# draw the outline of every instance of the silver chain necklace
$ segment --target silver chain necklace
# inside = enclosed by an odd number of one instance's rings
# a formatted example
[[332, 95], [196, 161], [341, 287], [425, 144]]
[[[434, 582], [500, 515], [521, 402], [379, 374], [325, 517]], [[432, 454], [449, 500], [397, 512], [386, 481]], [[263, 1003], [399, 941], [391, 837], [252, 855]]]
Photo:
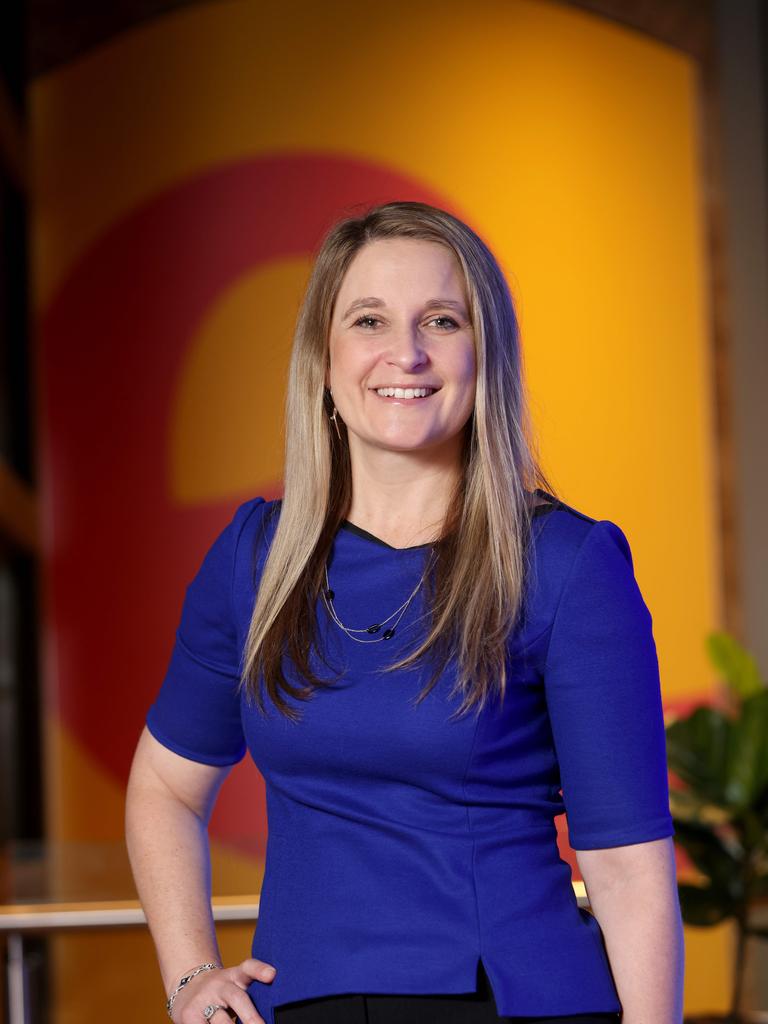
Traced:
[[[333, 604], [335, 594], [330, 585], [328, 575], [327, 562], [324, 568], [325, 586], [322, 592], [323, 599], [330, 616], [336, 625], [351, 639], [359, 643], [366, 644], [376, 643], [393, 638], [397, 626], [421, 587], [434, 558], [436, 548], [432, 547], [428, 562], [418, 582], [408, 598], [387, 618], [363, 628], [357, 628], [347, 627], [340, 619]], [[388, 622], [395, 620], [382, 634], [374, 639], [364, 639], [354, 634], [377, 634]]]

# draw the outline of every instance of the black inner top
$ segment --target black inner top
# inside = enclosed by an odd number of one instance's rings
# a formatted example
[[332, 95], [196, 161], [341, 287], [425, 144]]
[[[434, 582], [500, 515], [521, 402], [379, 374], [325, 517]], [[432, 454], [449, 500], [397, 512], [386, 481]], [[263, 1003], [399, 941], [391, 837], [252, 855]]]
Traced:
[[[369, 532], [345, 519], [341, 524], [342, 528], [363, 538], [377, 543], [391, 550], [398, 550], [403, 551], [431, 547], [432, 542], [400, 548], [395, 547]], [[538, 504], [533, 510], [533, 516], [545, 514], [554, 510], [560, 503], [555, 497], [540, 488], [536, 488], [534, 494], [547, 499], [545, 503]]]

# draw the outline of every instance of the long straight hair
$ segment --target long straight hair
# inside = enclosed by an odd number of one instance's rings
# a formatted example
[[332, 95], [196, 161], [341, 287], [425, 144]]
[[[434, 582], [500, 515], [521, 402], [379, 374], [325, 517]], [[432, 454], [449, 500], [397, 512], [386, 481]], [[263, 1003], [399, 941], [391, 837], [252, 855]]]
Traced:
[[[381, 239], [403, 238], [437, 242], [452, 251], [463, 270], [474, 332], [477, 371], [475, 407], [464, 429], [461, 474], [434, 549], [437, 561], [424, 582], [431, 617], [422, 643], [384, 671], [395, 671], [429, 658], [433, 673], [416, 700], [424, 700], [453, 656], [458, 669], [451, 695], [461, 695], [457, 716], [475, 706], [478, 713], [493, 693], [504, 699], [509, 637], [522, 612], [526, 580], [531, 567], [529, 544], [534, 493], [539, 484], [555, 495], [540, 466], [525, 393], [518, 324], [509, 287], [492, 252], [471, 228], [447, 211], [420, 202], [400, 201], [374, 206], [363, 215], [342, 220], [329, 231], [319, 249], [298, 316], [290, 362], [285, 413], [284, 491], [278, 520], [260, 581], [245, 647], [241, 685], [263, 713], [262, 683], [274, 705], [291, 721], [301, 717], [284, 699], [285, 692], [300, 700], [310, 699], [315, 688], [332, 686], [334, 681], [319, 678], [309, 664], [313, 646], [327, 666], [317, 640], [316, 608], [324, 582], [324, 569], [334, 538], [351, 505], [352, 477], [346, 427], [339, 421], [339, 436], [329, 418], [334, 406], [324, 382], [329, 358], [329, 334], [336, 298], [349, 265], [363, 246]], [[286, 678], [283, 660], [287, 655], [304, 684], [297, 686]]]

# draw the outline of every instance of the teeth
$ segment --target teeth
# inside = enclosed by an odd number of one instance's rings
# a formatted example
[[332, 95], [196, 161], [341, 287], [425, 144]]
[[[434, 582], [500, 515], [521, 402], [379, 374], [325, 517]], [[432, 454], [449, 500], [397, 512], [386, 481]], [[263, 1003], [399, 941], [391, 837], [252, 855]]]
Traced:
[[392, 397], [409, 399], [426, 397], [434, 392], [435, 388], [404, 388], [390, 387], [388, 388], [380, 388], [376, 389], [378, 395], [382, 397]]

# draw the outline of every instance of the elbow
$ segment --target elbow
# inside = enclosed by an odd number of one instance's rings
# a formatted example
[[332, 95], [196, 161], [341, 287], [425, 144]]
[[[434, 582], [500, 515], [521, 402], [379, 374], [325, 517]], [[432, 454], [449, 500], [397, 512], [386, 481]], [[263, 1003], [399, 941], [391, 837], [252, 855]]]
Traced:
[[670, 891], [676, 892], [676, 867], [673, 838], [667, 837], [661, 839], [603, 849], [576, 851], [577, 862], [591, 903], [604, 895], [625, 893], [632, 900], [639, 890], [647, 895], [661, 892], [666, 899]]

